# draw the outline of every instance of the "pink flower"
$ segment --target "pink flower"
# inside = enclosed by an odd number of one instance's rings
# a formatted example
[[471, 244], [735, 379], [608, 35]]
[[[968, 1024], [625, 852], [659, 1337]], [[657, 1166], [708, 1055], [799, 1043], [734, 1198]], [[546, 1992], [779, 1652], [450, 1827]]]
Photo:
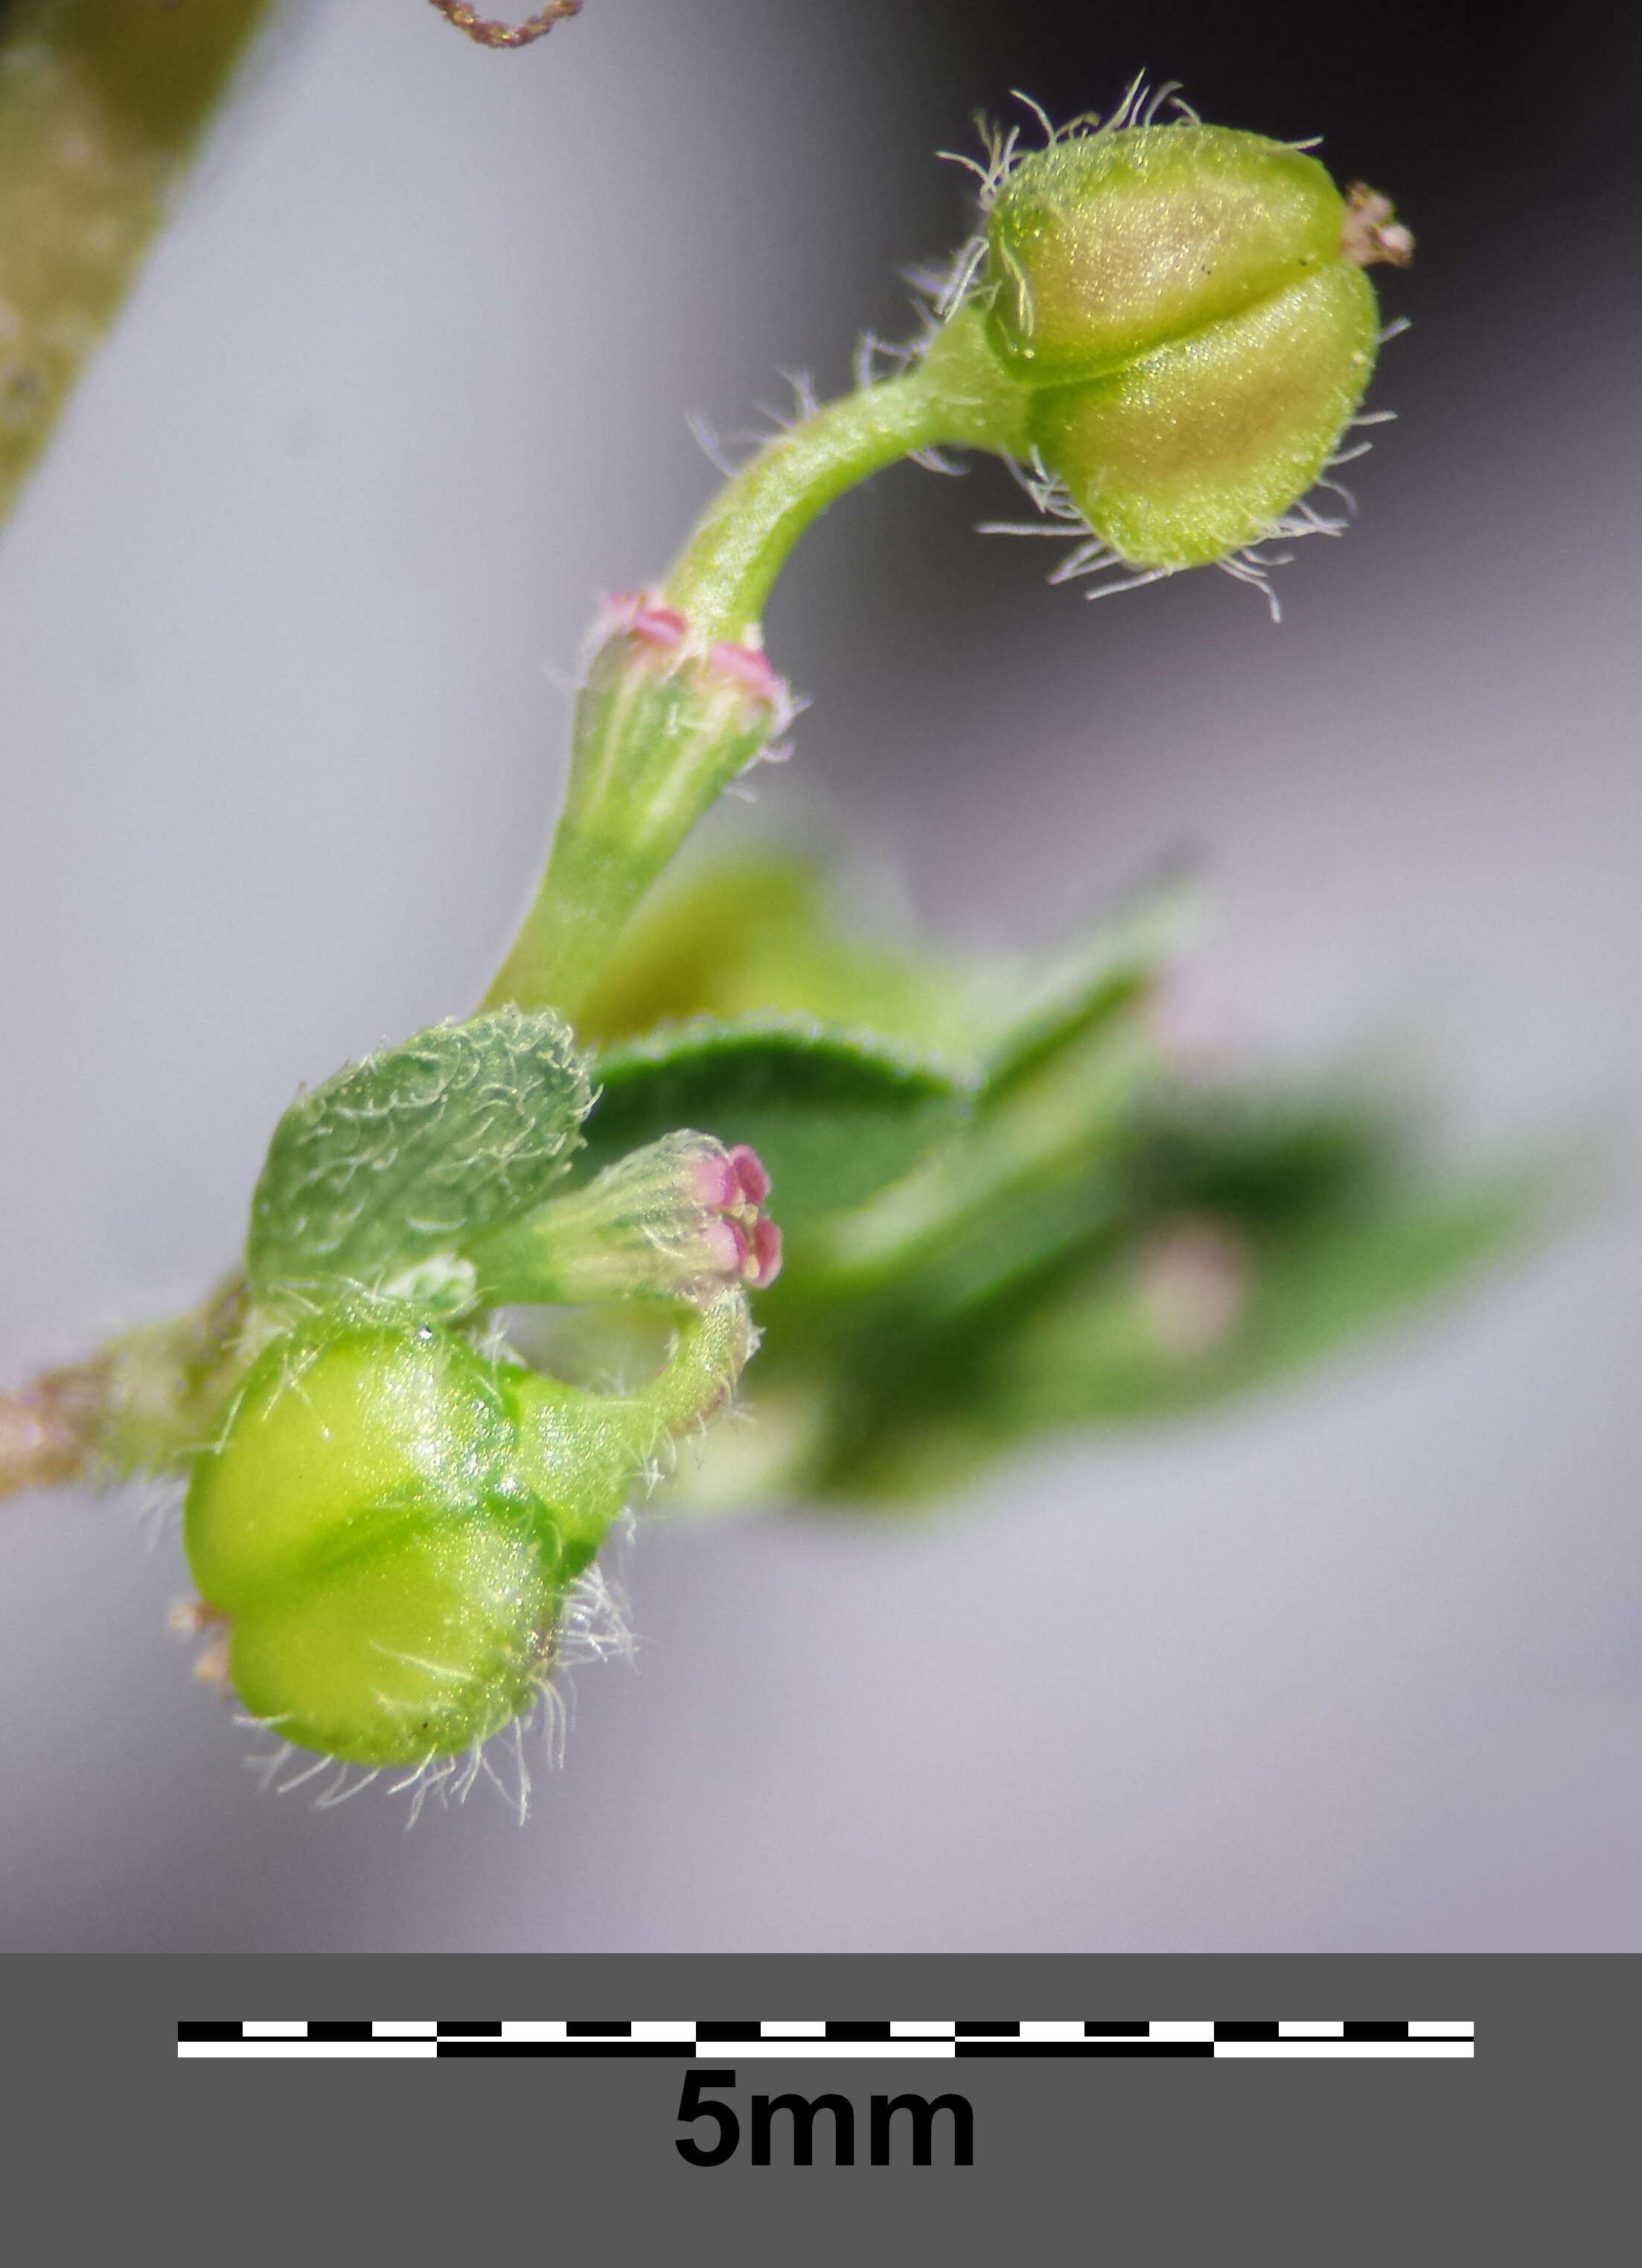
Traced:
[[496, 1233], [478, 1265], [496, 1305], [517, 1301], [599, 1301], [638, 1297], [711, 1302], [735, 1286], [762, 1289], [777, 1277], [783, 1259], [781, 1233], [761, 1210], [770, 1191], [770, 1176], [755, 1151], [745, 1144], [728, 1148], [711, 1135], [682, 1129], [627, 1154], [580, 1189], [545, 1203], [526, 1220]]
[[748, 1145], [739, 1145], [726, 1150], [716, 1147], [700, 1155], [696, 1179], [696, 1198], [713, 1216], [703, 1227], [703, 1241], [713, 1256], [712, 1265], [728, 1281], [740, 1280], [759, 1290], [773, 1281], [782, 1264], [782, 1238], [777, 1226], [760, 1211], [771, 1189], [770, 1176], [757, 1154]]

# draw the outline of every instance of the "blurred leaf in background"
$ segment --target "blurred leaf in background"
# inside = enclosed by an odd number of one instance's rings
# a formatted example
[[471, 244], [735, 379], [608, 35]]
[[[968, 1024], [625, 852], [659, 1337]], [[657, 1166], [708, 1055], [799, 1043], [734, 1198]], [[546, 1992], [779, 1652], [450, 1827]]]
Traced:
[[[699, 867], [663, 891], [635, 924], [588, 1012], [598, 1086], [581, 1172], [680, 1123], [755, 1145], [770, 1170], [788, 1246], [784, 1274], [758, 1301], [767, 1334], [744, 1423], [718, 1431], [673, 1484], [678, 1504], [930, 1499], [1012, 1447], [1057, 1429], [1163, 1418], [1267, 1384], [1456, 1285], [1540, 1222], [1557, 1176], [1542, 1164], [1440, 1174], [1425, 1158], [1414, 1118], [1363, 1080], [1294, 1089], [1182, 1060], [1157, 1011], [1160, 984], [1197, 927], [1194, 896], [1178, 883], [1154, 892], [1064, 950], [1031, 960], [960, 958], [906, 940], [875, 942], [846, 924], [823, 861], [782, 850]], [[542, 1360], [615, 1366], [642, 1361], [638, 1337], [613, 1315], [578, 1354], [549, 1329], [536, 1340]]]

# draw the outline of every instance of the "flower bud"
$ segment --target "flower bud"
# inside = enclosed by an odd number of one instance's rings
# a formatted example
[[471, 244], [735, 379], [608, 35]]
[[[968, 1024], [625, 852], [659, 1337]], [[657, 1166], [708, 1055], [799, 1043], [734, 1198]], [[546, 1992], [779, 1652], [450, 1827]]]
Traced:
[[[588, 672], [589, 689], [613, 701], [606, 724], [617, 723], [627, 762], [642, 770], [662, 715], [666, 737], [689, 736], [693, 761], [720, 781], [792, 722], [793, 705], [789, 689], [759, 644], [698, 638], [686, 615], [652, 592], [618, 593], [606, 602], [594, 626]], [[654, 699], [658, 693], [666, 696], [659, 711]]]
[[1035, 455], [1110, 552], [1138, 567], [1164, 571], [1219, 561], [1269, 534], [1324, 469], [1372, 374], [1380, 330], [1374, 294], [1362, 269], [1373, 260], [1407, 261], [1412, 244], [1385, 199], [1355, 188], [1349, 205], [1318, 161], [1278, 141], [1195, 122], [1071, 132], [1012, 164], [990, 192], [987, 331], [996, 355], [1029, 395], [1028, 431]]
[[719, 638], [652, 591], [612, 598], [600, 615], [576, 710], [571, 774], [563, 809], [536, 907], [486, 997], [492, 1007], [516, 1000], [549, 1001], [572, 1018], [600, 975], [607, 944], [696, 822], [738, 776], [773, 754], [799, 706], [748, 628], [743, 642]]
[[639, 1297], [707, 1302], [735, 1285], [760, 1290], [775, 1278], [781, 1262], [781, 1232], [760, 1210], [771, 1189], [769, 1177], [755, 1152], [745, 1144], [729, 1149], [711, 1136], [682, 1130], [644, 1146], [599, 1174], [585, 1188], [548, 1203], [472, 1248], [481, 1297], [487, 1304], [580, 1302]]

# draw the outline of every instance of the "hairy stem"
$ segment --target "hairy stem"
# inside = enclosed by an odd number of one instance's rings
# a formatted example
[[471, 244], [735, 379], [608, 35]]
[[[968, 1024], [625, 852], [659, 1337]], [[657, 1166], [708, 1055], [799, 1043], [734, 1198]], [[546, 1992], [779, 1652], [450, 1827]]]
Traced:
[[[755, 759], [785, 712], [752, 712], [732, 697], [714, 703], [685, 669], [664, 677], [644, 664], [625, 671], [616, 639], [601, 652], [577, 702], [570, 789], [536, 900], [486, 996], [484, 1006], [552, 1005], [573, 1018], [636, 906], [735, 772]], [[652, 601], [682, 620], [681, 659], [762, 648], [761, 616], [769, 592], [798, 540], [826, 507], [863, 480], [907, 456], [943, 445], [1027, 448], [1024, 401], [986, 343], [980, 309], [965, 308], [946, 323], [909, 370], [823, 406], [767, 443], [717, 497]]]
[[930, 387], [922, 367], [843, 396], [768, 442], [721, 491], [663, 585], [662, 597], [685, 615], [698, 639], [743, 639], [756, 627], [770, 590], [798, 539], [826, 507], [859, 482], [912, 453], [947, 438], [940, 399]]
[[686, 615], [696, 637], [740, 639], [755, 631], [770, 590], [799, 538], [826, 507], [862, 480], [914, 453], [944, 445], [998, 447], [1000, 432], [1018, 425], [1020, 453], [1027, 453], [1024, 401], [985, 343], [979, 308], [961, 310], [935, 337], [924, 357], [901, 375], [870, 385], [823, 407], [766, 444], [721, 491], [666, 580], [661, 596]]
[[43, 1373], [18, 1391], [0, 1393], [0, 1498], [35, 1488], [62, 1484], [79, 1477], [86, 1469], [106, 1412], [109, 1389], [108, 1365], [102, 1358], [93, 1358], [85, 1363]]
[[144, 1325], [111, 1342], [84, 1362], [42, 1373], [17, 1391], [0, 1392], [0, 1497], [74, 1481], [121, 1478], [180, 1467], [210, 1434], [246, 1365], [241, 1336], [248, 1311], [245, 1282], [237, 1273], [223, 1281], [198, 1310], [170, 1322]]

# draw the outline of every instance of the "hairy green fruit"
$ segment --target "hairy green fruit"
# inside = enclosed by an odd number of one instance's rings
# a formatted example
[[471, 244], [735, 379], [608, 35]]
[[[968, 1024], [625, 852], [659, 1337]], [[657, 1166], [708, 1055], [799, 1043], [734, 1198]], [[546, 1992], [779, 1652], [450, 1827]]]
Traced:
[[294, 1742], [365, 1764], [412, 1764], [487, 1737], [526, 1706], [553, 1622], [561, 1574], [559, 1543], [546, 1506], [518, 1483], [519, 1419], [504, 1367], [486, 1363], [459, 1337], [431, 1327], [406, 1329], [325, 1319], [271, 1344], [250, 1371], [218, 1447], [200, 1458], [186, 1506], [185, 1539], [193, 1574], [208, 1605], [231, 1618], [231, 1675], [247, 1708]]
[[227, 1625], [226, 1668], [247, 1710], [291, 1743], [363, 1765], [411, 1767], [475, 1747], [529, 1710], [553, 1663], [566, 1595], [673, 1435], [696, 1426], [726, 1400], [756, 1342], [739, 1288], [681, 1316], [668, 1360], [654, 1380], [627, 1396], [593, 1395], [480, 1353], [455, 1331], [387, 1309], [325, 1309], [266, 1346], [247, 1373], [215, 1445], [197, 1455], [185, 1508], [184, 1544], [209, 1617]]
[[1412, 244], [1383, 201], [1359, 188], [1344, 196], [1317, 161], [1283, 143], [1194, 122], [1072, 131], [1009, 165], [988, 190], [986, 333], [998, 360], [1029, 396], [1026, 424], [1032, 454], [1095, 537], [1128, 564], [1158, 572], [1222, 561], [1273, 533], [1325, 469], [1360, 401], [1374, 366], [1380, 329], [1375, 297], [1362, 269], [1375, 259], [1406, 260]]
[[987, 232], [994, 291], [987, 320], [995, 348], [1017, 378], [1034, 387], [1063, 385], [1108, 372], [1291, 288], [1340, 257], [1345, 203], [1322, 165], [1300, 151], [1248, 132], [1191, 122], [1072, 135], [1020, 159], [1006, 175], [990, 204]]
[[1039, 455], [1059, 475], [1091, 529], [1135, 567], [1171, 569], [1212, 563], [1268, 535], [1323, 472], [1360, 400], [1374, 363], [1379, 325], [1373, 291], [1359, 269], [1336, 261], [1291, 288], [1172, 342], [1092, 384], [1052, 388], [1035, 405], [1033, 431]]

